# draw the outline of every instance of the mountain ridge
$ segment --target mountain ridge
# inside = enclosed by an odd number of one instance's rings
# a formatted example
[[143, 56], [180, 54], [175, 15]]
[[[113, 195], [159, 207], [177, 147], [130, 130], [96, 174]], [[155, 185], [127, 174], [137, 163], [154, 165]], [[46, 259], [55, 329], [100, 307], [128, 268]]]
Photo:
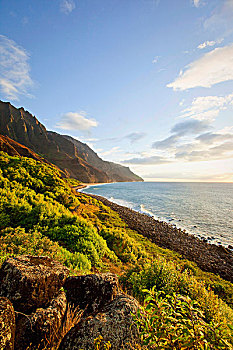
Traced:
[[22, 107], [18, 108], [14, 107], [10, 102], [4, 102], [0, 100], [0, 133], [8, 137], [31, 150], [44, 158], [49, 162], [54, 164], [60, 168], [68, 177], [72, 177], [86, 183], [122, 182], [139, 181], [143, 181], [143, 179], [136, 175], [127, 167], [114, 163], [102, 160], [89, 146], [67, 135], [62, 135], [53, 131], [48, 131], [44, 125], [40, 123], [38, 119]]

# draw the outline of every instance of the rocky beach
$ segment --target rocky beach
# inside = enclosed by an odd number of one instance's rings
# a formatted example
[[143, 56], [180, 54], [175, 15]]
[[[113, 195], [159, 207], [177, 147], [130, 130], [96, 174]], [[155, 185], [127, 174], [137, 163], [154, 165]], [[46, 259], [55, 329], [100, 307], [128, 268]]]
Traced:
[[88, 192], [88, 195], [100, 201], [118, 213], [121, 218], [127, 223], [128, 227], [151, 240], [152, 242], [161, 247], [172, 250], [180, 254], [184, 258], [195, 262], [202, 270], [216, 274], [225, 279], [233, 283], [233, 254], [231, 250], [220, 245], [210, 244], [205, 241], [200, 239], [195, 236], [175, 227], [172, 225], [162, 221], [156, 220], [152, 217], [138, 212], [126, 207], [116, 204], [101, 196], [90, 194]]

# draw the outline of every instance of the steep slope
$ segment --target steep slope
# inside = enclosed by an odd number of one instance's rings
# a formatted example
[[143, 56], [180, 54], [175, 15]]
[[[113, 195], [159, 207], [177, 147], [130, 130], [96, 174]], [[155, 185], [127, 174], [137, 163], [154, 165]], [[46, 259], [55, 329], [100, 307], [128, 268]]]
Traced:
[[65, 137], [57, 133], [47, 131], [45, 127], [37, 120], [38, 119], [23, 108], [17, 109], [9, 103], [0, 101], [0, 133], [29, 148], [60, 168], [69, 176], [84, 182], [98, 182], [127, 181], [142, 181], [142, 179], [133, 173], [127, 168], [113, 163], [105, 162], [94, 152], [86, 145], [71, 138]]
[[64, 136], [65, 138], [70, 141], [74, 144], [78, 152], [78, 155], [83, 159], [93, 166], [99, 169], [101, 169], [110, 177], [112, 181], [116, 182], [127, 181], [142, 181], [142, 179], [131, 171], [129, 168], [115, 163], [102, 160], [89, 146], [69, 136], [65, 135]]
[[28, 148], [11, 139], [7, 136], [0, 135], [0, 151], [6, 152], [7, 153], [12, 156], [22, 156], [34, 159], [38, 161], [48, 162], [34, 152]]

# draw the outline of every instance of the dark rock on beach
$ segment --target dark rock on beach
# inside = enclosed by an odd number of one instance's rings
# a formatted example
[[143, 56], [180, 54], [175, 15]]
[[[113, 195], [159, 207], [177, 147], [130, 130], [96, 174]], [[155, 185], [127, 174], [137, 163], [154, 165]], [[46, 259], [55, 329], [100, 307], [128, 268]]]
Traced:
[[114, 300], [103, 307], [101, 311], [95, 315], [87, 317], [68, 332], [60, 345], [59, 350], [68, 350], [93, 349], [94, 340], [100, 336], [103, 336], [103, 342], [111, 341], [111, 350], [128, 349], [132, 348], [128, 345], [138, 339], [138, 335], [136, 326], [132, 325], [133, 321], [132, 312], [134, 315], [139, 307], [138, 302], [133, 298], [120, 293]]
[[3, 350], [13, 350], [14, 348], [15, 326], [15, 316], [14, 309], [12, 303], [8, 299], [4, 297], [0, 297], [0, 349]]
[[69, 270], [61, 264], [52, 260], [48, 257], [18, 256], [20, 257], [9, 258], [4, 262], [0, 270], [0, 296], [8, 297], [13, 304], [15, 309], [15, 310], [29, 314], [37, 308], [46, 306], [50, 302], [52, 298], [58, 294], [59, 290], [63, 285], [69, 272]]
[[100, 196], [88, 194], [90, 196], [99, 200], [104, 204], [108, 206], [113, 210], [117, 212], [122, 219], [127, 223], [128, 227], [149, 239], [157, 245], [163, 248], [170, 249], [180, 254], [184, 258], [194, 261], [202, 270], [214, 273], [227, 280], [233, 283], [233, 254], [231, 250], [214, 244], [209, 244], [206, 239], [202, 240], [197, 237], [179, 229], [165, 222], [156, 220], [152, 217], [145, 214], [142, 214], [133, 210], [111, 202]]
[[74, 276], [68, 277], [65, 283], [64, 287], [66, 291], [68, 302], [75, 306], [74, 307], [78, 306], [82, 309], [85, 309], [85, 313], [92, 313], [97, 311], [101, 309], [103, 305], [113, 300], [119, 292], [118, 280], [115, 274], [107, 273], [105, 274], [93, 274], [81, 276]]

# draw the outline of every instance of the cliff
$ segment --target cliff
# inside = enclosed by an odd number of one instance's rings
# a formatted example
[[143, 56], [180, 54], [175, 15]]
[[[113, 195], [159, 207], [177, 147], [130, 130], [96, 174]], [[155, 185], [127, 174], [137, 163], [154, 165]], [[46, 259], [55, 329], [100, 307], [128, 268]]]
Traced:
[[143, 181], [140, 177], [131, 172], [129, 168], [110, 162], [104, 161], [89, 147], [85, 144], [70, 137], [61, 135], [57, 133], [46, 130], [45, 126], [40, 123], [37, 118], [23, 108], [17, 109], [9, 103], [0, 101], [0, 133], [27, 147], [44, 158], [48, 161], [58, 166], [61, 170], [65, 172], [67, 176], [75, 178], [83, 182], [105, 182], [128, 181]]

